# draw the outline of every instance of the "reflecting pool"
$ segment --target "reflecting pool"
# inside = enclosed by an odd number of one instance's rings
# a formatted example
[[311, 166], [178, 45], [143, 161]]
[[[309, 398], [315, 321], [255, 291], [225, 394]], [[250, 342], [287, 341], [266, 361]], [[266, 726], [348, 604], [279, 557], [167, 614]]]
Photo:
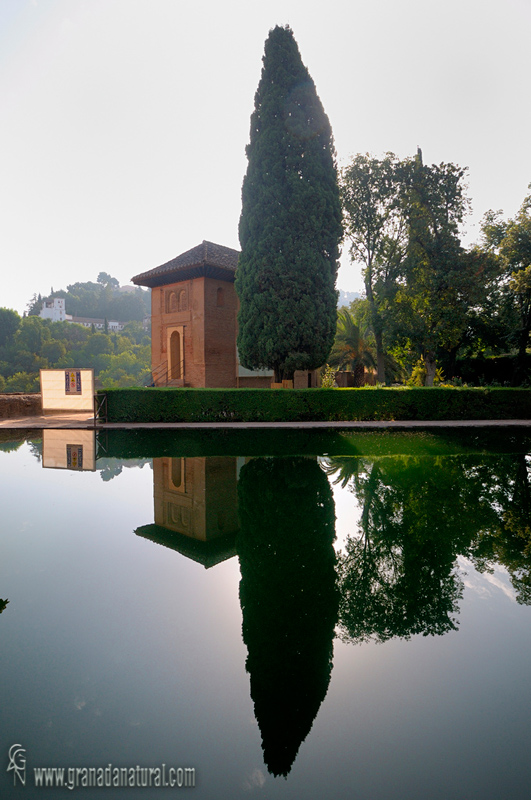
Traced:
[[529, 798], [531, 781], [531, 607], [531, 431], [394, 433], [225, 431], [149, 434], [145, 431], [44, 431], [40, 435], [1, 431], [2, 530], [0, 540], [1, 798], [68, 796], [60, 782], [82, 797], [156, 798], [184, 795], [201, 798], [355, 798], [361, 800], [496, 800]]

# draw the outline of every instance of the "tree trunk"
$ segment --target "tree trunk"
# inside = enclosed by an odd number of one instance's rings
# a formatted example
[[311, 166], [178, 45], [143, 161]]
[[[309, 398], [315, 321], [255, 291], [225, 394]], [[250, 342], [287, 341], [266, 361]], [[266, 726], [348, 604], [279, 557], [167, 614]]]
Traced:
[[425, 386], [433, 386], [436, 372], [436, 364], [435, 353], [430, 351], [424, 356], [424, 360], [426, 368], [426, 373]]
[[286, 380], [290, 381], [294, 381], [294, 370], [289, 371], [285, 369], [281, 366], [274, 366], [274, 383], [281, 383]]
[[375, 300], [370, 279], [365, 279], [366, 296], [370, 306], [371, 314], [371, 323], [375, 337], [377, 361], [377, 382], [385, 384], [385, 365], [384, 360], [383, 337], [380, 317]]
[[364, 384], [364, 368], [363, 364], [356, 364], [354, 371], [354, 387], [361, 388]]
[[385, 384], [386, 379], [385, 372], [385, 367], [382, 332], [378, 330], [375, 334], [376, 347], [377, 365], [377, 379], [378, 383]]
[[512, 380], [511, 382], [512, 386], [518, 386], [522, 384], [526, 377], [526, 356], [527, 346], [529, 339], [529, 328], [525, 328], [520, 332], [519, 339], [519, 346], [514, 368]]

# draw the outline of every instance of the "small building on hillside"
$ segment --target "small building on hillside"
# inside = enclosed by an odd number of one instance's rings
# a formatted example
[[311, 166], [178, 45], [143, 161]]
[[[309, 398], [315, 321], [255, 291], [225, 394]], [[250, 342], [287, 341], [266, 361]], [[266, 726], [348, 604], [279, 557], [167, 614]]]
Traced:
[[110, 332], [117, 332], [123, 330], [124, 326], [126, 323], [115, 320], [107, 320], [99, 318], [93, 318], [70, 316], [67, 321], [78, 324], [88, 328], [94, 327], [95, 330], [100, 331], [104, 331], [107, 323], [107, 330]]
[[65, 303], [65, 298], [55, 297], [43, 301], [42, 307], [39, 313], [39, 316], [44, 319], [49, 319], [55, 322], [60, 321], [68, 321], [72, 319], [71, 315], [66, 314]]
[[[106, 325], [108, 330], [112, 332], [122, 331], [126, 323], [115, 320], [107, 320], [100, 318], [91, 318], [74, 316], [66, 313], [65, 302], [65, 298], [54, 297], [44, 301], [38, 316], [44, 319], [49, 319], [55, 322], [68, 322], [77, 324], [100, 331], [104, 330]], [[130, 287], [131, 292], [135, 290], [135, 287]]]
[[[152, 350], [152, 374], [155, 385], [224, 388], [247, 387], [270, 387], [274, 373], [270, 370], [250, 371], [239, 363], [236, 345], [238, 301], [234, 285], [239, 251], [209, 242], [204, 242], [160, 266], [131, 278], [134, 284], [151, 288], [152, 312], [151, 320]], [[318, 371], [295, 373], [295, 389], [317, 386]]]

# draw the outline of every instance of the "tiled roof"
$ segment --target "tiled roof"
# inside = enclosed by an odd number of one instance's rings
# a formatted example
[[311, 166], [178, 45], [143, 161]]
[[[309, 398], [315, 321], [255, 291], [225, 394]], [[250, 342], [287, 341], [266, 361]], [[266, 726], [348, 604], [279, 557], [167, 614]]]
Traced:
[[204, 276], [233, 281], [238, 261], [239, 251], [206, 241], [202, 243], [160, 266], [132, 278], [133, 284], [151, 287], [151, 288], [195, 277]]

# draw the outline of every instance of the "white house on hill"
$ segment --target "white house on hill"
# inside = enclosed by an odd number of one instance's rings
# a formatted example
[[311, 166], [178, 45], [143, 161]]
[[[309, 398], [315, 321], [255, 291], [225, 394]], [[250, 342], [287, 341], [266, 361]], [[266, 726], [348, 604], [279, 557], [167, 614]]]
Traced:
[[71, 315], [66, 315], [65, 304], [65, 299], [63, 298], [56, 297], [44, 301], [39, 316], [44, 319], [50, 319], [55, 322], [67, 321], [72, 319]]

